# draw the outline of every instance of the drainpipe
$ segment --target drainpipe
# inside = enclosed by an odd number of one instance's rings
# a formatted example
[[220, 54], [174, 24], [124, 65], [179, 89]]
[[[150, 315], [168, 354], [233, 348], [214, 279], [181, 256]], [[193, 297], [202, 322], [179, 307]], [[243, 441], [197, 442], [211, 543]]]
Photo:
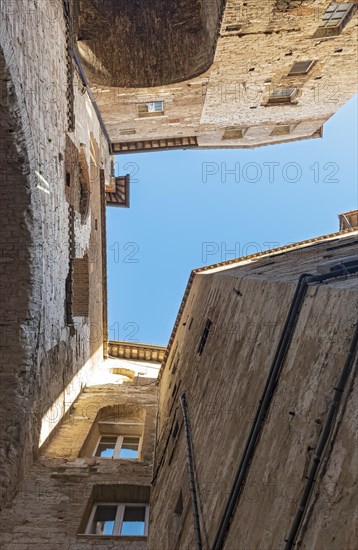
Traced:
[[190, 427], [187, 411], [186, 396], [183, 392], [180, 397], [180, 401], [182, 409], [184, 423], [187, 457], [187, 468], [188, 474], [190, 495], [191, 499], [194, 527], [196, 550], [202, 550], [202, 542], [201, 537], [199, 513], [195, 480], [194, 467], [193, 455], [191, 438]]
[[158, 411], [156, 415], [155, 434], [155, 439], [154, 448], [153, 459], [152, 478], [152, 480], [154, 480], [156, 469], [157, 453], [157, 449], [158, 429], [159, 417], [159, 413]]
[[236, 509], [261, 432], [266, 417], [270, 406], [283, 364], [286, 355], [288, 350], [302, 304], [307, 290], [308, 284], [318, 283], [339, 277], [348, 275], [358, 271], [358, 262], [352, 266], [348, 267], [341, 265], [332, 271], [322, 274], [316, 276], [307, 274], [302, 274], [299, 278], [298, 282], [280, 340], [276, 352], [255, 417], [235, 478], [225, 510], [217, 532], [212, 550], [222, 550], [229, 530], [231, 521]]
[[314, 486], [318, 469], [325, 449], [332, 433], [332, 426], [338, 412], [342, 396], [353, 366], [358, 343], [358, 323], [356, 323], [349, 350], [346, 357], [345, 363], [334, 390], [332, 401], [321, 432], [316, 449], [314, 458], [301, 499], [288, 536], [286, 540], [285, 550], [291, 550], [295, 543], [296, 538], [308, 505], [309, 500]]

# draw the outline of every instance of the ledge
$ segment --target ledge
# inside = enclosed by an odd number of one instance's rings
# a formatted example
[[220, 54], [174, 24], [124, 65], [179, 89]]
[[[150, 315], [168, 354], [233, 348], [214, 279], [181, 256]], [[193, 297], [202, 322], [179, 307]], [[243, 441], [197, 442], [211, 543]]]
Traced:
[[99, 541], [100, 540], [118, 540], [116, 541], [122, 540], [127, 542], [131, 541], [136, 542], [140, 541], [147, 542], [148, 537], [147, 536], [139, 537], [138, 536], [134, 537], [123, 537], [119, 535], [87, 535], [83, 533], [78, 533], [75, 537], [82, 539], [94, 539]]

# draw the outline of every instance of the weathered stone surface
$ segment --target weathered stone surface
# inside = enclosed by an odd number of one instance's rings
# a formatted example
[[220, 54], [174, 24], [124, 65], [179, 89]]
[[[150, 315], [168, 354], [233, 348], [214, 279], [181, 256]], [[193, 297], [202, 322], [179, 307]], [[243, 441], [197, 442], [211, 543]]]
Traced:
[[[151, 530], [149, 540], [150, 550], [195, 548], [193, 522], [187, 473], [185, 442], [179, 395], [186, 392], [191, 430], [203, 543], [203, 548], [211, 548], [231, 489], [292, 299], [299, 273], [315, 273], [319, 263], [356, 253], [358, 231], [338, 240], [328, 241], [276, 256], [200, 271], [194, 277], [160, 381], [160, 436], [157, 455], [159, 467], [151, 498]], [[231, 523], [224, 550], [278, 549], [283, 547], [295, 514], [322, 427], [348, 352], [358, 314], [357, 275], [308, 288], [282, 369], [276, 391], [250, 466], [241, 497]], [[356, 530], [351, 512], [356, 509], [357, 446], [354, 409], [357, 400], [352, 372], [343, 396], [343, 404], [333, 428], [337, 430], [324, 456], [299, 540], [303, 548], [315, 550], [354, 550], [356, 543]], [[198, 355], [198, 347], [208, 317], [212, 322], [202, 355]], [[181, 491], [183, 500], [183, 513], [178, 517], [173, 514]], [[180, 428], [175, 438], [170, 434], [177, 421]]]
[[[140, 487], [150, 487], [151, 481], [157, 405], [157, 389], [154, 379], [148, 380], [146, 384], [138, 384], [134, 382], [120, 383], [123, 377], [112, 375], [112, 383], [87, 388], [72, 407], [67, 418], [56, 431], [21, 486], [12, 503], [3, 510], [0, 517], [2, 527], [0, 536], [1, 548], [7, 550], [23, 547], [27, 548], [79, 550], [98, 548], [108, 549], [123, 548], [134, 550], [143, 550], [147, 547], [146, 538], [100, 537], [87, 536], [82, 533], [89, 518], [88, 506], [94, 490], [99, 497], [105, 493], [105, 487], [110, 486], [110, 494], [120, 491], [121, 487], [129, 484]], [[144, 432], [140, 461], [98, 458], [92, 456], [94, 449], [88, 449], [85, 457], [81, 452], [100, 410], [109, 407], [119, 411], [117, 420], [121, 420], [121, 410], [126, 416], [133, 413], [141, 415], [144, 421]]]
[[92, 80], [102, 85], [136, 87], [146, 87], [162, 85], [187, 80], [206, 71], [212, 64], [224, 0], [207, 0], [203, 2], [199, 0], [153, 0], [149, 3], [144, 0], [89, 0], [80, 2], [79, 33], [79, 47], [83, 62]]
[[[148, 89], [138, 82], [137, 88], [130, 88], [126, 82], [116, 84], [104, 83], [90, 73], [90, 80], [95, 90], [95, 95], [113, 143], [138, 143], [138, 148], [151, 149], [150, 141], [179, 137], [197, 137], [198, 147], [247, 147], [319, 137], [323, 124], [357, 91], [357, 12], [338, 36], [320, 39], [312, 38], [330, 1], [305, 1], [286, 10], [279, 9], [276, 0], [248, 0], [227, 0], [221, 25], [213, 63], [202, 75], [171, 85], [163, 81]], [[297, 87], [299, 92], [292, 104], [266, 106], [270, 94], [274, 89]], [[139, 103], [164, 101], [164, 117], [142, 118], [138, 116]], [[295, 61], [315, 60], [315, 64], [308, 74], [287, 77]], [[242, 139], [222, 139], [227, 126], [245, 129]], [[277, 124], [290, 125], [289, 135], [272, 135]], [[194, 57], [194, 52], [187, 57]]]
[[[104, 169], [108, 179], [110, 162], [108, 146], [79, 75], [74, 71], [73, 80], [74, 107], [77, 123], [71, 138], [78, 150], [82, 143], [90, 177], [91, 201], [88, 218], [82, 221], [80, 212], [74, 212], [72, 251], [69, 240], [69, 211], [64, 162], [70, 103], [67, 97], [66, 29], [62, 1], [21, 0], [1, 3], [0, 87], [1, 91], [0, 135], [1, 139], [1, 170], [0, 179], [2, 232], [1, 237], [1, 382], [0, 471], [2, 496], [9, 497], [37, 454], [43, 417], [85, 364], [89, 368], [102, 357], [102, 226], [99, 175], [100, 168]], [[88, 318], [76, 317], [73, 326], [69, 326], [66, 316], [66, 286], [71, 254], [82, 258], [87, 251], [89, 258], [90, 311]], [[72, 383], [72, 400], [81, 390], [81, 380]], [[69, 398], [64, 392], [61, 402]], [[61, 404], [59, 417], [64, 412]]]

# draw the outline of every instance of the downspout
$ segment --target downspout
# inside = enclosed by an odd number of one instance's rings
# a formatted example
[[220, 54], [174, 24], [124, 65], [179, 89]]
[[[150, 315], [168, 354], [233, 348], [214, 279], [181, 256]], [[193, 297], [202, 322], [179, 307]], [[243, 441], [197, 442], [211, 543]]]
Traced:
[[191, 438], [190, 427], [187, 411], [186, 396], [183, 392], [180, 397], [180, 401], [183, 415], [187, 457], [187, 466], [189, 483], [189, 487], [192, 507], [194, 526], [194, 530], [196, 546], [196, 550], [202, 550], [202, 544], [200, 527], [199, 512], [195, 479], [193, 455]]
[[322, 282], [331, 279], [357, 272], [358, 268], [358, 263], [353, 266], [348, 267], [342, 266], [330, 272], [315, 276], [307, 274], [301, 274], [293, 298], [280, 340], [277, 349], [254, 420], [234, 481], [214, 543], [212, 550], [222, 550], [226, 539], [232, 518], [240, 498], [241, 494], [263, 425], [269, 409], [282, 367], [297, 321], [300, 310], [309, 284]]
[[345, 387], [353, 366], [358, 343], [358, 323], [356, 323], [355, 328], [348, 353], [343, 368], [336, 385], [330, 407], [323, 426], [318, 442], [313, 461], [301, 499], [288, 536], [286, 540], [285, 550], [291, 550], [294, 545], [300, 527], [307, 508], [323, 453], [326, 447], [330, 437], [334, 420], [338, 412], [341, 400]]
[[156, 415], [155, 434], [154, 451], [153, 455], [153, 459], [152, 478], [152, 483], [155, 477], [156, 468], [157, 454], [157, 449], [158, 429], [159, 417], [159, 413], [158, 411]]

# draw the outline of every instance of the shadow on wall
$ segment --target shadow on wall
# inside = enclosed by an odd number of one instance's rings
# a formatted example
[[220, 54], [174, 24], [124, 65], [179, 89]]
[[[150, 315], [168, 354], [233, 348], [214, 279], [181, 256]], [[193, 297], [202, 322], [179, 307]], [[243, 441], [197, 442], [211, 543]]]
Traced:
[[23, 97], [19, 98], [19, 80], [14, 62], [9, 68], [8, 59], [13, 60], [11, 49], [7, 46], [6, 55], [0, 46], [0, 210], [2, 227], [0, 241], [0, 294], [1, 298], [0, 315], [0, 448], [0, 503], [6, 494], [10, 494], [30, 459], [32, 452], [22, 453], [25, 446], [30, 449], [35, 437], [34, 425], [30, 421], [26, 403], [31, 402], [35, 391], [34, 382], [38, 373], [34, 358], [38, 331], [40, 310], [39, 291], [41, 284], [41, 276], [37, 277], [37, 287], [33, 274], [38, 255], [35, 240], [36, 215], [33, 211], [31, 182], [30, 157], [34, 153], [29, 148], [30, 139], [29, 135], [30, 127], [26, 119], [26, 136], [24, 129], [26, 110]]
[[170, 84], [190, 79], [203, 73], [210, 67], [213, 61], [222, 15], [226, 0], [150, 0], [93, 0], [79, 1], [78, 32], [78, 47], [81, 55], [81, 59], [91, 83], [117, 87], [146, 87]]

